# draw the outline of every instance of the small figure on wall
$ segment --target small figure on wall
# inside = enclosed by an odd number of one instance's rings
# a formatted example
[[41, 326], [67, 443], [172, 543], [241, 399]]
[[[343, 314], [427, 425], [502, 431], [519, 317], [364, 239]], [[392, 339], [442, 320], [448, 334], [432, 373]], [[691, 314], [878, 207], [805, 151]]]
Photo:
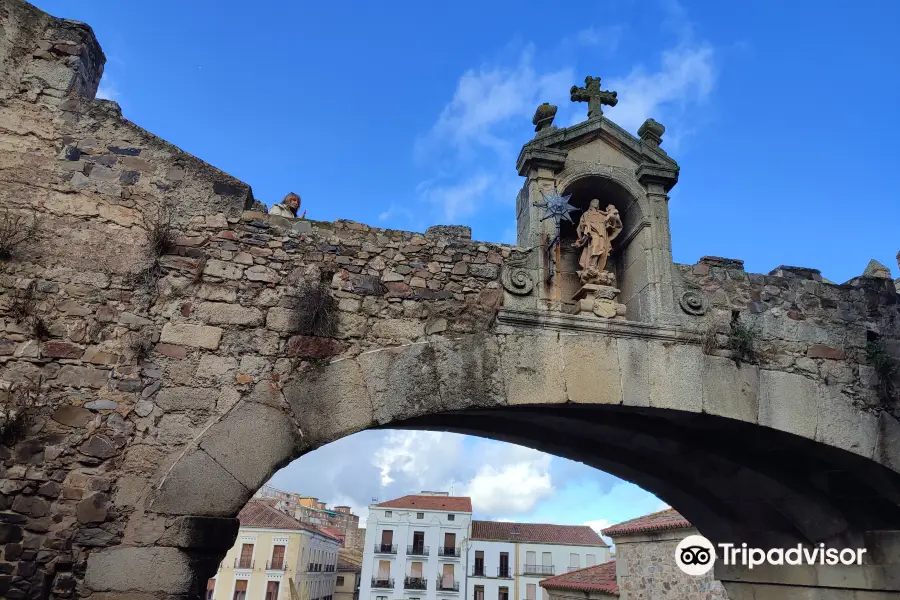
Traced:
[[268, 214], [293, 219], [299, 218], [304, 219], [307, 211], [304, 209], [303, 213], [298, 216], [299, 209], [301, 204], [300, 196], [292, 192], [292, 193], [287, 194], [280, 204], [273, 205]]

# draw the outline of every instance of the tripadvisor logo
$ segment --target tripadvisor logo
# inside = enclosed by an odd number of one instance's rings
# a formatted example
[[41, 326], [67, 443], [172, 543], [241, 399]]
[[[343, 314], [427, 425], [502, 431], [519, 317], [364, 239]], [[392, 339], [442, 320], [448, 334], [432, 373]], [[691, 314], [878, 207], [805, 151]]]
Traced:
[[[862, 565], [866, 549], [846, 549], [826, 548], [825, 544], [820, 544], [816, 547], [804, 547], [800, 545], [788, 549], [778, 548], [766, 550], [748, 547], [746, 543], [737, 546], [731, 543], [722, 543], [717, 545], [724, 565], [741, 565], [750, 569], [765, 564], [778, 566], [815, 565]], [[681, 571], [689, 575], [698, 576], [704, 575], [712, 569], [717, 558], [716, 547], [705, 537], [697, 535], [685, 537], [675, 549], [675, 560]]]

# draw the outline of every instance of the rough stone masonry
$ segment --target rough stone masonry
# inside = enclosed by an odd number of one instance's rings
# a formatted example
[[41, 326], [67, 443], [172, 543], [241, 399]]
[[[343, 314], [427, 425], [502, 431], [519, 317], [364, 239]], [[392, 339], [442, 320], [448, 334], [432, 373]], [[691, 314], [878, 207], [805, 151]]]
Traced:
[[[900, 430], [894, 380], [880, 376], [899, 354], [896, 288], [882, 273], [871, 273], [842, 285], [829, 284], [813, 269], [782, 267], [767, 275], [745, 274], [740, 261], [707, 257], [695, 265], [672, 265], [684, 290], [677, 321], [607, 321], [523, 307], [538, 275], [520, 266], [529, 249], [473, 241], [466, 227], [434, 227], [423, 234], [374, 228], [350, 221], [290, 221], [265, 215], [250, 187], [128, 122], [114, 102], [94, 100], [105, 57], [88, 26], [47, 15], [21, 0], [11, 0], [0, 7], [0, 220], [37, 228], [0, 263], [0, 427], [0, 596], [8, 598], [196, 598], [237, 534], [236, 512], [273, 471], [314, 448], [364, 428], [401, 424], [470, 431], [556, 451], [633, 480], [673, 503], [709, 536], [866, 543], [889, 550], [900, 525]], [[874, 599], [897, 593], [900, 583], [889, 574], [899, 561], [885, 549], [867, 568], [842, 575], [848, 597]], [[794, 578], [777, 572], [764, 581], [722, 577], [732, 598], [750, 597], [771, 583], [813, 590], [827, 573]], [[761, 461], [759, 453], [703, 451], [718, 431], [753, 444], [793, 448], [797, 452]], [[738, 365], [727, 325], [734, 312], [759, 328], [753, 358]], [[325, 290], [322, 326], [310, 323], [308, 298]], [[693, 461], [675, 460], [684, 453], [698, 453]]]

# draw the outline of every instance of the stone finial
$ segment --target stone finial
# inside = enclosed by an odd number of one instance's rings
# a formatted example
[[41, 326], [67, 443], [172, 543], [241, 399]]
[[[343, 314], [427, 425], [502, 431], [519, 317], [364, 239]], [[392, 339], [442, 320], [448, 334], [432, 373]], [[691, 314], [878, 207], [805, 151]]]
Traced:
[[551, 126], [557, 112], [558, 107], [545, 102], [543, 103], [537, 108], [532, 121], [535, 126], [535, 132], [539, 132]]
[[890, 269], [874, 259], [871, 259], [868, 264], [862, 275], [864, 277], [883, 279], [892, 279]]
[[663, 125], [651, 118], [648, 118], [640, 127], [638, 130], [638, 135], [642, 141], [652, 146], [657, 147], [661, 144], [662, 136], [665, 132], [665, 128]]

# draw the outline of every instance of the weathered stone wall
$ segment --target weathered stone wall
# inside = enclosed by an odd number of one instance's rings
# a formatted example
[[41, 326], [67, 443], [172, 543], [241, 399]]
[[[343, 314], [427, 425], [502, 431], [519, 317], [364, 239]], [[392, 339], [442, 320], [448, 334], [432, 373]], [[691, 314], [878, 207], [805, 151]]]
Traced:
[[[0, 105], [0, 216], [37, 217], [39, 229], [0, 266], [0, 396], [4, 439], [0, 449], [0, 597], [142, 598], [194, 594], [235, 538], [237, 509], [277, 468], [298, 455], [360, 429], [453, 410], [546, 404], [611, 406], [624, 409], [578, 427], [601, 427], [594, 440], [653, 458], [635, 469], [625, 451], [610, 452], [612, 471], [627, 476], [648, 472], [647, 487], [679, 480], [677, 468], [694, 468], [691, 492], [768, 492], [772, 498], [791, 497], [784, 481], [760, 486], [755, 465], [740, 471], [741, 481], [702, 480], [699, 460], [687, 466], [668, 464], [675, 442], [636, 433], [620, 417], [630, 410], [728, 417], [764, 431], [780, 430], [853, 454], [854, 459], [900, 471], [900, 427], [880, 402], [864, 350], [868, 330], [896, 344], [896, 293], [870, 278], [838, 287], [795, 275], [750, 276], [708, 261], [684, 269], [685, 285], [694, 284], [728, 315], [732, 305], [762, 324], [759, 364], [737, 366], [721, 347], [699, 352], [706, 316], [685, 316], [687, 326], [607, 321], [514, 309], [527, 287], [510, 285], [512, 247], [474, 242], [456, 227], [421, 234], [373, 228], [353, 222], [291, 222], [262, 215], [249, 187], [123, 119], [116, 103], [92, 100], [102, 69], [102, 51], [83, 25], [52, 19], [19, 0], [0, 7], [3, 66]], [[322, 283], [336, 304], [336, 327], [322, 336], [303, 328], [305, 291]], [[571, 424], [546, 418], [511, 428], [535, 435], [525, 441], [574, 455], [578, 437], [552, 428]], [[814, 512], [811, 504], [782, 506], [772, 520], [788, 513], [809, 538], [859, 534], [836, 507], [823, 531], [801, 520]], [[696, 524], [729, 522], [737, 513], [690, 506], [682, 512]], [[889, 522], [894, 479], [878, 470], [883, 497], [872, 513]], [[161, 254], [152, 250], [151, 232], [172, 228], [175, 243]], [[482, 434], [500, 436], [498, 424], [487, 418]], [[691, 497], [686, 489], [662, 487], [680, 499]], [[596, 466], [606, 460], [592, 443]]]
[[697, 531], [692, 529], [627, 536], [615, 539], [617, 576], [620, 600], [724, 600], [728, 596], [722, 584], [714, 579], [712, 571], [702, 576], [697, 577], [684, 574], [675, 563], [675, 550], [679, 542], [689, 535], [698, 535]]

